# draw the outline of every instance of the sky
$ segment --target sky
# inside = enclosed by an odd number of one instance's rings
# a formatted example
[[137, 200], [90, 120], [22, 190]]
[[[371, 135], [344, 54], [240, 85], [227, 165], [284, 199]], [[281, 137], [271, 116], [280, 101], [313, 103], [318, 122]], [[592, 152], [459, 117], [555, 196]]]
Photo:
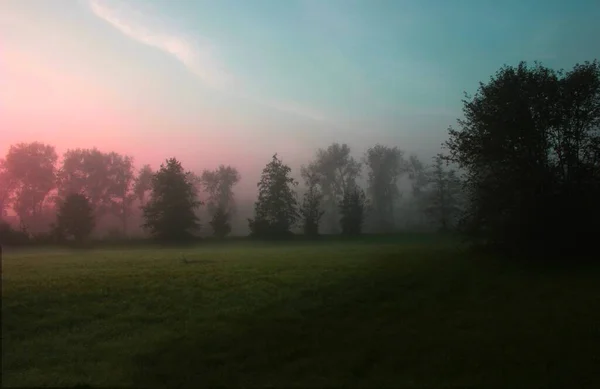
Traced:
[[243, 187], [255, 187], [261, 169], [275, 152], [295, 168], [308, 161], [317, 149], [335, 141], [349, 144], [358, 155], [375, 143], [387, 144], [427, 158], [437, 153], [449, 127], [460, 117], [464, 92], [472, 93], [504, 64], [515, 65], [520, 61], [537, 61], [554, 68], [571, 68], [575, 63], [600, 57], [600, 1], [527, 0], [418, 0], [1, 0], [0, 5], [0, 155], [4, 155], [11, 143], [39, 141], [55, 145], [59, 154], [74, 147], [91, 147], [133, 155], [138, 166], [148, 162], [155, 168], [166, 158], [176, 156], [190, 170], [213, 168], [222, 163], [239, 167]]

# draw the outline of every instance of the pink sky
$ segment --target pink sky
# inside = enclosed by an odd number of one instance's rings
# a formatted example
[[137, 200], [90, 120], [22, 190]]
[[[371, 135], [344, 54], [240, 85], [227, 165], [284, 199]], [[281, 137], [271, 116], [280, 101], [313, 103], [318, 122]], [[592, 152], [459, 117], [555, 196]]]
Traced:
[[[198, 171], [224, 164], [236, 166], [242, 174], [241, 188], [253, 190], [262, 168], [275, 151], [297, 171], [301, 164], [307, 163], [318, 147], [326, 147], [332, 142], [349, 143], [358, 157], [367, 147], [379, 142], [400, 146], [409, 152], [435, 153], [453, 119], [449, 114], [395, 117], [369, 116], [368, 112], [344, 116], [330, 110], [325, 113], [315, 102], [312, 106], [290, 100], [280, 100], [260, 95], [261, 88], [243, 89], [253, 81], [225, 73], [212, 46], [202, 52], [171, 30], [160, 30], [164, 23], [152, 24], [149, 17], [124, 19], [118, 8], [108, 8], [111, 3], [93, 0], [4, 0], [0, 5], [0, 155], [4, 155], [12, 143], [39, 141], [54, 145], [60, 154], [71, 148], [98, 148], [104, 151], [113, 151], [134, 156], [137, 167], [149, 162], [155, 168], [168, 157], [177, 157], [187, 169]], [[142, 15], [143, 8], [130, 15]]]

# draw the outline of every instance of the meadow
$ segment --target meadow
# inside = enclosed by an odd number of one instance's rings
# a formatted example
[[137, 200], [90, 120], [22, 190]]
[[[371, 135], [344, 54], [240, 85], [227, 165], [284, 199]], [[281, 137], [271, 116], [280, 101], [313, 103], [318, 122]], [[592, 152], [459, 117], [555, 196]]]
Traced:
[[4, 253], [2, 308], [2, 386], [181, 387], [437, 387], [537, 387], [541, 386], [600, 387], [600, 276], [599, 265], [566, 266], [560, 263], [525, 263], [469, 253], [449, 241], [401, 238], [342, 242], [260, 244], [241, 241], [176, 249], [149, 247], [86, 250], [32, 249]]

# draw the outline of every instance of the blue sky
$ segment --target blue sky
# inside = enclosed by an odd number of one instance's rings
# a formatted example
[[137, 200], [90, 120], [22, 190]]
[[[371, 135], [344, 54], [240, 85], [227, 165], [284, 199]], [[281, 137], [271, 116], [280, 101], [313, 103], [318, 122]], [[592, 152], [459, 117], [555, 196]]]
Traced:
[[485, 81], [503, 65], [538, 60], [556, 69], [600, 57], [600, 1], [525, 1], [275, 0], [4, 0], [0, 5], [1, 64], [7, 77], [0, 98], [0, 129], [10, 142], [38, 139], [57, 144], [59, 150], [78, 145], [108, 147], [134, 154], [139, 161], [156, 163], [173, 154], [189, 164], [203, 165], [232, 162], [257, 168], [277, 150], [297, 166], [311, 156], [315, 149], [336, 141], [348, 143], [359, 153], [376, 141], [399, 146], [407, 151], [432, 155], [445, 138], [446, 130], [460, 115], [463, 92], [475, 92], [479, 81]]

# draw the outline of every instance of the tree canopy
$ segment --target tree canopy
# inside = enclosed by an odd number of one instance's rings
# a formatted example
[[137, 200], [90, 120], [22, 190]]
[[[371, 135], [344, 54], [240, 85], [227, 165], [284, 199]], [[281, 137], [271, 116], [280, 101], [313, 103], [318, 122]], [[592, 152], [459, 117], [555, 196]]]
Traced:
[[95, 223], [94, 211], [89, 201], [84, 194], [74, 193], [67, 196], [65, 200], [60, 205], [57, 216], [57, 229], [61, 235], [73, 237], [76, 242], [81, 242], [87, 238], [91, 233], [94, 227]]
[[599, 231], [600, 145], [600, 64], [596, 61], [577, 65], [570, 72], [556, 71], [537, 64], [532, 67], [523, 62], [515, 67], [505, 66], [486, 84], [482, 83], [474, 97], [467, 96], [464, 102], [464, 119], [458, 121], [459, 128], [449, 130], [449, 139], [445, 144], [449, 152], [448, 159], [458, 164], [466, 173], [465, 187], [468, 205], [463, 218], [463, 227], [472, 239], [501, 248], [519, 251], [548, 249], [554, 252], [561, 248], [583, 247], [583, 237], [589, 235], [589, 231]]
[[261, 175], [261, 179], [257, 185], [259, 193], [257, 202], [255, 204], [255, 214], [253, 219], [249, 219], [249, 226], [252, 235], [256, 237], [273, 238], [279, 238], [291, 235], [291, 229], [295, 224], [298, 218], [298, 206], [295, 192], [293, 188], [298, 185], [297, 181], [291, 176], [291, 168], [283, 163], [275, 154], [263, 170]]
[[174, 158], [169, 158], [153, 176], [151, 198], [143, 208], [145, 222], [143, 226], [148, 230], [154, 238], [164, 241], [172, 242], [189, 240], [200, 228], [199, 219], [195, 212], [196, 208], [201, 205], [190, 172], [185, 172], [180, 162]]

